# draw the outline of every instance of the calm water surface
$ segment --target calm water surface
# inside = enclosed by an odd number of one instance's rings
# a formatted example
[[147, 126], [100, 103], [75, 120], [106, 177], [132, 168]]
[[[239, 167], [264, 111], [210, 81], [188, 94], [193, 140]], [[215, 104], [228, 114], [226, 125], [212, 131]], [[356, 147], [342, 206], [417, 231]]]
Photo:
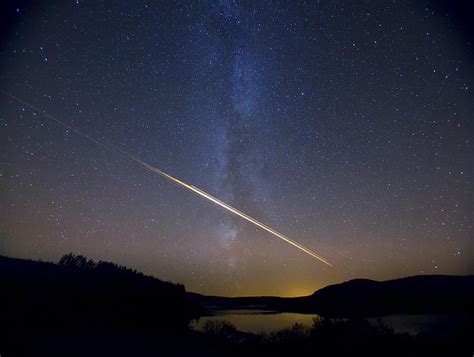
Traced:
[[[310, 314], [264, 311], [266, 310], [217, 310], [213, 312], [213, 316], [204, 316], [193, 322], [192, 325], [195, 329], [201, 329], [207, 321], [225, 320], [231, 323], [240, 331], [254, 333], [268, 332], [290, 327], [296, 323], [311, 326], [315, 318], [319, 318], [318, 314]], [[398, 315], [390, 315], [367, 319], [370, 323], [375, 324], [381, 323], [392, 328], [395, 332], [415, 334], [421, 331], [427, 331], [439, 334], [448, 334], [452, 332], [453, 328], [460, 329], [464, 328], [469, 322], [467, 318], [461, 315], [412, 315], [400, 314]]]
[[262, 310], [218, 310], [213, 312], [214, 316], [205, 316], [194, 322], [193, 327], [197, 329], [201, 329], [207, 321], [225, 320], [233, 324], [239, 331], [255, 333], [266, 332], [282, 329], [290, 327], [296, 323], [299, 323], [307, 326], [311, 326], [314, 318], [319, 318], [317, 314], [288, 313], [286, 312], [277, 312]]

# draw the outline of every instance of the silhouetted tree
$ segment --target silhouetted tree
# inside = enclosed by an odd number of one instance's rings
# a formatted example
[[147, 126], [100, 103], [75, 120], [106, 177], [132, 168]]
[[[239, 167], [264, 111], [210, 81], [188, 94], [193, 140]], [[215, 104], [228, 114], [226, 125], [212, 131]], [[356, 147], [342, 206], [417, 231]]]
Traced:
[[58, 265], [65, 267], [82, 269], [83, 270], [88, 270], [93, 269], [97, 266], [96, 265], [92, 259], [89, 259], [89, 260], [85, 257], [81, 255], [74, 255], [72, 252], [61, 257], [58, 263]]

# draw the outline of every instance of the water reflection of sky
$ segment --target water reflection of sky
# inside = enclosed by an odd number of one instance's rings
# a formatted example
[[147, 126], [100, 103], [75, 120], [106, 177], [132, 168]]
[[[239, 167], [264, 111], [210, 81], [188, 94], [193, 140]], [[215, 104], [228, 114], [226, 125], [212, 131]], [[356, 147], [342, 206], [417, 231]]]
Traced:
[[193, 325], [195, 328], [199, 329], [204, 325], [206, 321], [210, 321], [225, 320], [231, 323], [240, 331], [254, 333], [267, 332], [275, 330], [287, 328], [297, 323], [299, 323], [307, 326], [311, 326], [313, 322], [313, 319], [319, 316], [315, 314], [308, 314], [280, 312], [276, 312], [261, 310], [223, 310], [215, 312], [215, 315], [202, 317]]
[[[314, 319], [320, 316], [316, 314], [308, 314], [284, 312], [277, 312], [265, 310], [218, 310], [211, 316], [205, 316], [193, 322], [192, 326], [198, 330], [202, 328], [207, 321], [212, 321], [225, 320], [231, 323], [240, 331], [254, 333], [267, 332], [287, 328], [297, 323], [310, 327]], [[450, 314], [422, 315], [415, 315], [399, 314], [371, 318], [367, 319], [370, 323], [375, 324], [381, 323], [392, 328], [395, 332], [404, 333], [416, 334], [420, 332], [427, 332], [442, 335], [446, 335], [455, 333], [454, 329], [461, 331], [468, 325], [469, 321], [467, 316]]]

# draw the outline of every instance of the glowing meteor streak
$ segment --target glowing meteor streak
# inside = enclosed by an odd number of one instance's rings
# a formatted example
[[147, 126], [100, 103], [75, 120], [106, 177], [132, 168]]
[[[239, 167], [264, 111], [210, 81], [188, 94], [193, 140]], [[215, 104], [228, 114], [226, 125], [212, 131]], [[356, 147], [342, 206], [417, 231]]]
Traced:
[[160, 175], [173, 182], [178, 184], [195, 193], [226, 209], [231, 212], [263, 229], [281, 239], [292, 245], [315, 258], [328, 265], [333, 266], [323, 258], [302, 245], [294, 241], [268, 226], [253, 218], [213, 196], [192, 185], [190, 185], [136, 158], [132, 158], [137, 162], [142, 165], [147, 169]]
[[279, 232], [224, 202], [215, 197], [192, 185], [186, 183], [150, 165], [120, 149], [106, 144], [86, 134], [57, 118], [40, 110], [34, 106], [2, 90], [0, 90], [4, 94], [29, 107], [36, 111], [41, 112], [45, 117], [49, 118], [95, 143], [101, 147], [114, 152], [121, 154], [125, 159], [130, 160], [138, 164], [145, 169], [149, 171], [157, 174], [179, 185], [200, 196], [205, 198], [240, 217], [248, 221], [297, 248], [311, 256], [328, 265], [333, 266], [329, 262], [309, 249], [291, 239]]

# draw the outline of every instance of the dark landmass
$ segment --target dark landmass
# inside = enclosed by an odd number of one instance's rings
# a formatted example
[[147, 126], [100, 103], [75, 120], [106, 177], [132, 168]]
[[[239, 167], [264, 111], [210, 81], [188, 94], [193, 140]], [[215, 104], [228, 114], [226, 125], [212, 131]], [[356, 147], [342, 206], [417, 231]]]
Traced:
[[231, 298], [201, 295], [189, 293], [190, 299], [210, 310], [215, 309], [241, 309], [256, 308], [266, 310], [270, 310], [294, 312], [311, 312], [326, 316], [337, 317], [364, 316], [375, 316], [404, 313], [411, 314], [445, 313], [469, 311], [474, 311], [474, 276], [422, 275], [424, 276], [415, 276], [380, 282], [366, 279], [356, 279], [323, 288], [308, 296], [292, 298], [270, 297], [241, 297]]
[[[422, 332], [415, 336], [396, 333], [388, 327], [369, 324], [362, 316], [396, 313], [425, 313], [456, 312], [472, 316], [474, 276], [419, 276], [381, 282], [359, 279], [321, 289], [309, 296], [296, 298], [257, 297], [228, 298], [207, 296], [186, 292], [184, 285], [166, 282], [109, 262], [94, 262], [83, 257], [70, 254], [63, 257], [58, 264], [0, 257], [0, 356], [32, 356], [122, 356], [161, 355], [232, 356], [249, 355], [272, 356], [295, 354], [356, 355], [376, 356], [380, 355], [471, 356], [474, 351], [470, 338], [474, 333], [472, 326], [455, 334], [441, 338]], [[309, 327], [298, 325], [268, 334], [258, 335], [241, 332], [225, 321], [209, 321], [201, 332], [189, 328], [190, 321], [215, 309], [254, 308], [282, 311], [316, 312], [324, 317]], [[326, 318], [343, 315], [344, 319]]]
[[0, 297], [0, 316], [2, 316], [2, 324], [14, 327], [30, 327], [47, 326], [52, 328], [83, 327], [137, 326], [158, 327], [165, 325], [174, 328], [186, 327], [190, 320], [199, 314], [199, 307], [186, 300], [186, 293], [183, 285], [165, 282], [113, 263], [100, 261], [96, 263], [81, 256], [65, 255], [58, 264], [0, 257], [0, 283], [2, 290]]

